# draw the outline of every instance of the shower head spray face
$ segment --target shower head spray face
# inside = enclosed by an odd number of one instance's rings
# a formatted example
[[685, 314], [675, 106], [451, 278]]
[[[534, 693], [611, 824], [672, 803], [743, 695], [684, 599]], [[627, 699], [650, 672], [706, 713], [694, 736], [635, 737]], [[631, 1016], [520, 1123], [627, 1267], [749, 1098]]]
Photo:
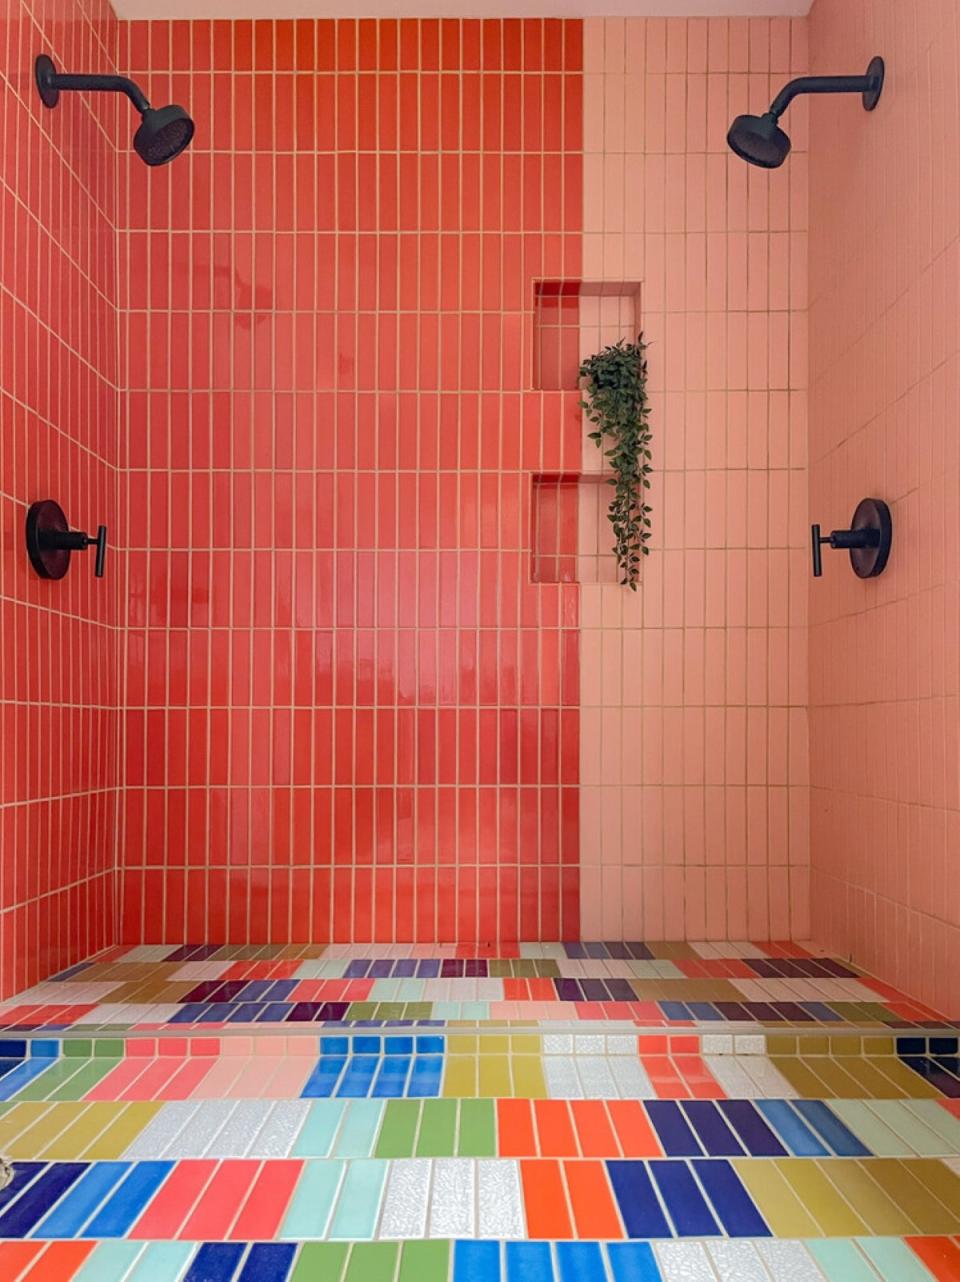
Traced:
[[778, 126], [777, 119], [770, 111], [762, 116], [746, 114], [738, 116], [731, 126], [727, 136], [728, 145], [739, 157], [756, 166], [769, 169], [777, 168], [782, 165], [791, 149], [790, 137]]
[[134, 150], [147, 165], [154, 167], [168, 163], [181, 153], [191, 141], [195, 128], [193, 120], [184, 109], [176, 104], [157, 109], [149, 108], [143, 113], [142, 121], [133, 139]]

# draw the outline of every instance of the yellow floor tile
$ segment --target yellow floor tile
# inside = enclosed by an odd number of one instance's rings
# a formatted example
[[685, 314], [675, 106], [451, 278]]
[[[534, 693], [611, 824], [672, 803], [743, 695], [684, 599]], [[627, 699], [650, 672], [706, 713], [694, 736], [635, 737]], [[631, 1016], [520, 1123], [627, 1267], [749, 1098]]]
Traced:
[[912, 1175], [917, 1179], [943, 1203], [953, 1215], [960, 1217], [960, 1177], [952, 1169], [936, 1159], [908, 1159], [904, 1164]]
[[49, 1160], [74, 1160], [80, 1158], [102, 1133], [128, 1106], [125, 1102], [97, 1101], [92, 1103], [81, 1102], [82, 1111], [36, 1156]]
[[867, 1173], [862, 1162], [854, 1159], [834, 1159], [820, 1162], [819, 1166], [867, 1225], [871, 1235], [900, 1236], [918, 1232], [910, 1217], [887, 1196], [880, 1187]]
[[763, 1159], [740, 1159], [733, 1162], [734, 1168], [756, 1203], [759, 1210], [774, 1235], [788, 1238], [821, 1236], [818, 1225], [778, 1170], [776, 1163]]
[[858, 1081], [863, 1089], [863, 1095], [851, 1097], [886, 1100], [904, 1098], [905, 1092], [901, 1087], [882, 1071], [876, 1060], [868, 1060], [864, 1058], [850, 1059], [843, 1059], [843, 1069]]
[[39, 1118], [12, 1141], [6, 1145], [6, 1151], [9, 1156], [21, 1160], [35, 1160], [60, 1133], [76, 1119], [86, 1106], [83, 1102], [62, 1102], [54, 1104]]
[[877, 1158], [865, 1163], [865, 1169], [887, 1194], [917, 1226], [921, 1234], [953, 1234], [960, 1231], [960, 1219], [947, 1208], [922, 1181], [916, 1178], [908, 1165], [894, 1159]]
[[860, 1081], [837, 1060], [825, 1056], [804, 1062], [829, 1088], [831, 1098], [850, 1099], [870, 1098], [866, 1085]]
[[877, 1057], [873, 1062], [878, 1069], [903, 1091], [905, 1097], [917, 1099], [942, 1098], [941, 1094], [935, 1087], [904, 1064], [896, 1056]]
[[17, 1137], [37, 1122], [53, 1106], [47, 1101], [29, 1101], [14, 1105], [0, 1120], [0, 1151], [7, 1151]]
[[126, 1108], [104, 1130], [83, 1153], [84, 1160], [107, 1160], [119, 1158], [127, 1148], [162, 1107], [162, 1101], [135, 1101], [127, 1104]]
[[810, 1067], [811, 1061], [803, 1060], [798, 1057], [786, 1057], [774, 1057], [770, 1060], [774, 1066], [787, 1080], [793, 1088], [802, 1098], [821, 1099], [835, 1097], [828, 1086]]
[[814, 1161], [799, 1159], [778, 1160], [775, 1165], [801, 1202], [819, 1224], [822, 1236], [856, 1236], [866, 1232], [866, 1226], [857, 1214], [841, 1199], [837, 1197], [837, 1191]]
[[475, 1098], [477, 1094], [477, 1082], [478, 1056], [460, 1054], [447, 1056], [445, 1067], [442, 1093], [445, 1098]]
[[544, 1099], [548, 1096], [540, 1055], [517, 1054], [512, 1057], [513, 1085], [513, 1093], [517, 1098]]
[[512, 1094], [512, 1088], [509, 1056], [505, 1055], [481, 1055], [479, 1059], [479, 1077], [478, 1094], [482, 1097], [504, 1097]]

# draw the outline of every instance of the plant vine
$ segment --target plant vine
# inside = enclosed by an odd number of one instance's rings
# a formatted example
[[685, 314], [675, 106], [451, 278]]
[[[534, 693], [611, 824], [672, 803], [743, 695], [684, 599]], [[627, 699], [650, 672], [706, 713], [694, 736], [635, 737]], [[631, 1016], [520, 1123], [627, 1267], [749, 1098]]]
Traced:
[[[588, 435], [604, 453], [604, 458], [614, 474], [607, 482], [616, 489], [607, 513], [615, 536], [614, 552], [622, 575], [621, 585], [637, 590], [641, 555], [649, 555], [648, 542], [651, 536], [650, 506], [646, 502], [645, 493], [650, 487], [651, 462], [649, 412], [646, 384], [647, 377], [646, 344], [641, 333], [635, 343], [622, 339], [583, 361], [579, 370], [585, 399], [580, 402], [589, 422], [597, 426]], [[605, 437], [613, 444], [604, 450]]]

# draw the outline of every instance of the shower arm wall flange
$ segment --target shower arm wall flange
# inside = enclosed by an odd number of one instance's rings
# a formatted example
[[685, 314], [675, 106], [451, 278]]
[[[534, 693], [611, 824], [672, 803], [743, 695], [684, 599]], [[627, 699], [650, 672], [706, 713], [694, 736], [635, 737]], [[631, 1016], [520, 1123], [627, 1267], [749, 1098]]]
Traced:
[[861, 93], [864, 110], [873, 111], [879, 100], [884, 80], [884, 60], [876, 55], [871, 61], [865, 74], [861, 76], [810, 76], [797, 78], [789, 82], [771, 103], [769, 114], [779, 119], [795, 97], [804, 94]]
[[35, 79], [40, 98], [46, 107], [52, 108], [58, 104], [60, 90], [69, 90], [119, 92], [125, 94], [142, 116], [150, 107], [150, 103], [138, 86], [130, 79], [117, 75], [100, 75], [59, 73], [49, 56], [42, 54], [35, 59]]

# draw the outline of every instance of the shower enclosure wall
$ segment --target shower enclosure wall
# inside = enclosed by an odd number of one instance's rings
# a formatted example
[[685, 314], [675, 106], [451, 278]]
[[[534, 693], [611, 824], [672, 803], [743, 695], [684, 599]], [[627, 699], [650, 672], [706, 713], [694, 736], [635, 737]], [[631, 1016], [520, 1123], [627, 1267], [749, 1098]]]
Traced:
[[[958, 197], [939, 162], [956, 145], [953, 111], [918, 112], [955, 80], [955, 16], [926, 4], [907, 33], [889, 6], [819, 0], [809, 19], [119, 22], [106, 6], [54, 23], [22, 2], [10, 22], [0, 81], [8, 137], [0, 162], [6, 254], [0, 293], [2, 572], [0, 993], [9, 994], [113, 942], [577, 938], [818, 938], [938, 1006], [950, 1005], [948, 953], [960, 910], [948, 894], [957, 815], [956, 563], [947, 533], [958, 464], [947, 427], [957, 396], [954, 275]], [[602, 580], [603, 552], [586, 520], [596, 461], [577, 408], [576, 358], [640, 327], [650, 343], [656, 457], [655, 544], [636, 597]], [[46, 49], [60, 67], [132, 75], [153, 100], [185, 102], [198, 132], [174, 165], [150, 171], [129, 149], [129, 104], [76, 99], [50, 113], [29, 89], [33, 56]], [[868, 116], [853, 99], [791, 105], [792, 156], [770, 176], [745, 166], [725, 145], [731, 117], [764, 107], [791, 76], [863, 67], [880, 50], [888, 67], [882, 103]], [[810, 582], [809, 520], [839, 527], [867, 492], [891, 501], [899, 538], [883, 579], [859, 582], [835, 558]], [[21, 541], [27, 503], [54, 497], [79, 529], [111, 528], [105, 580], [81, 557], [59, 584], [32, 577]], [[563, 487], [557, 546], [572, 562], [532, 547], [533, 507]], [[911, 179], [876, 201], [872, 177], [895, 156], [910, 156]], [[808, 320], [813, 414], [808, 431]]]

